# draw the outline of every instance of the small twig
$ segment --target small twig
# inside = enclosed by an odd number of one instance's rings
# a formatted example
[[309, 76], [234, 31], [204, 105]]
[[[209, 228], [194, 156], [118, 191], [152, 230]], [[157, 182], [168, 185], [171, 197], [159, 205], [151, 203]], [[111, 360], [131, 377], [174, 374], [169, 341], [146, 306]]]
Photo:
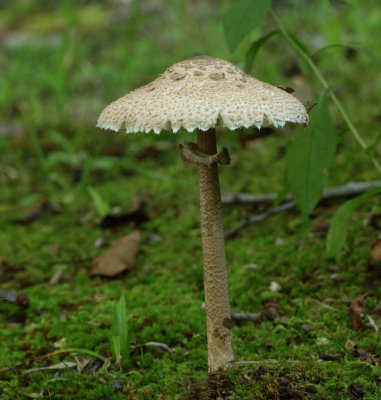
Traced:
[[320, 306], [333, 311], [340, 311], [340, 310], [336, 308], [322, 302], [316, 299], [308, 299], [311, 301], [319, 305], [320, 305]]
[[[363, 193], [372, 188], [381, 186], [381, 181], [372, 181], [368, 182], [350, 182], [344, 185], [324, 189], [320, 202], [341, 198], [346, 198], [355, 197]], [[235, 193], [225, 192], [222, 195], [222, 203], [226, 205], [232, 204], [237, 205], [251, 205], [272, 204], [277, 197], [277, 193], [257, 194]], [[285, 201], [291, 201], [293, 195], [289, 194], [285, 197]]]
[[375, 331], [376, 332], [378, 333], [379, 332], [379, 328], [372, 317], [371, 317], [367, 314], [366, 313], [367, 320], [368, 318], [369, 323]]
[[153, 342], [149, 342], [133, 345], [130, 346], [130, 349], [133, 350], [137, 348], [145, 347], [147, 346], [156, 347], [169, 352], [173, 352], [174, 350], [167, 345], [167, 344], [159, 342], [155, 342], [151, 341]]
[[251, 225], [258, 223], [262, 221], [270, 216], [280, 213], [293, 208], [297, 205], [294, 201], [290, 201], [279, 206], [271, 209], [270, 210], [257, 215], [240, 224], [234, 228], [226, 231], [224, 235], [226, 239], [232, 238], [236, 236], [241, 230]]
[[302, 361], [300, 360], [281, 360], [267, 359], [269, 360], [253, 361], [239, 361], [234, 364], [239, 365], [246, 365], [251, 364], [260, 365], [265, 363], [268, 364], [272, 364], [291, 363], [299, 363]]
[[259, 321], [262, 317], [263, 314], [261, 312], [255, 313], [242, 313], [231, 310], [231, 317], [233, 320], [240, 321]]

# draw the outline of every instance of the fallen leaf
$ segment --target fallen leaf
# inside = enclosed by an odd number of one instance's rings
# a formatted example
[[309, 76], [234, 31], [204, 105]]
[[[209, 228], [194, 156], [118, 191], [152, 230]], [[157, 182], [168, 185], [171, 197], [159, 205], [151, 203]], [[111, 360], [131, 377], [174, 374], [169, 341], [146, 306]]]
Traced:
[[50, 366], [37, 368], [27, 369], [29, 370], [24, 371], [24, 373], [30, 373], [38, 371], [47, 370], [53, 370], [71, 368], [76, 366], [78, 365], [74, 362], [60, 362], [62, 363], [55, 364]]
[[369, 295], [365, 294], [357, 297], [355, 299], [351, 304], [348, 309], [347, 311], [349, 315], [350, 323], [351, 327], [355, 330], [356, 330], [360, 329], [363, 325], [361, 317], [361, 313], [363, 309], [363, 305], [365, 298]]
[[371, 349], [369, 352], [364, 350], [356, 344], [351, 340], [347, 340], [345, 346], [346, 351], [354, 357], [360, 361], [368, 363], [372, 365], [379, 365], [380, 363], [380, 358], [378, 354], [375, 354], [375, 349]]
[[107, 229], [114, 228], [121, 225], [125, 225], [130, 223], [134, 223], [138, 226], [143, 223], [148, 221], [149, 219], [146, 213], [146, 198], [137, 198], [136, 202], [131, 211], [126, 213], [120, 214], [108, 214], [101, 220], [100, 225], [100, 229]]
[[174, 350], [170, 348], [167, 344], [159, 342], [155, 342], [151, 341], [153, 342], [148, 342], [131, 346], [131, 350], [134, 350], [138, 348], [145, 347], [154, 347], [159, 348], [164, 351], [173, 352]]
[[348, 390], [349, 400], [361, 400], [363, 399], [365, 395], [365, 391], [364, 391], [359, 387], [356, 386], [352, 384], [348, 387]]
[[348, 353], [353, 355], [355, 351], [355, 346], [356, 346], [354, 342], [353, 341], [348, 339], [345, 344], [345, 348]]
[[7, 259], [4, 257], [0, 255], [0, 267], [4, 267], [2, 266], [7, 267], [9, 265]]
[[139, 231], [133, 233], [123, 237], [112, 243], [110, 247], [101, 255], [93, 260], [93, 266], [91, 271], [91, 275], [100, 275], [109, 277], [113, 277], [126, 270], [132, 270], [134, 266], [136, 257], [138, 252], [141, 235]]
[[80, 356], [75, 356], [74, 358], [76, 363], [78, 372], [81, 373], [91, 365], [95, 359], [86, 359]]
[[366, 314], [367, 319], [368, 317], [369, 324], [377, 333], [379, 332], [379, 328], [375, 321], [370, 315]]
[[57, 348], [62, 348], [64, 346], [66, 342], [66, 338], [64, 337], [60, 339], [55, 342], [54, 343], [54, 347]]
[[61, 279], [63, 274], [63, 270], [61, 269], [57, 269], [54, 273], [52, 277], [49, 282], [50, 285], [56, 285]]
[[330, 225], [328, 221], [320, 219], [321, 220], [317, 220], [314, 225], [313, 232], [319, 236], [323, 237], [324, 236], [328, 233]]
[[29, 393], [23, 394], [27, 397], [35, 399], [42, 398], [44, 393], [44, 391], [39, 392], [41, 393]]
[[323, 361], [339, 361], [341, 359], [341, 355], [340, 354], [336, 354], [324, 353], [319, 355], [319, 359]]
[[371, 249], [371, 259], [374, 261], [381, 261], [381, 235], [379, 235], [373, 243]]
[[36, 205], [29, 211], [21, 217], [14, 220], [15, 224], [25, 225], [29, 224], [49, 213], [53, 213], [57, 214], [63, 212], [59, 205], [53, 203], [48, 200], [44, 199], [40, 203]]

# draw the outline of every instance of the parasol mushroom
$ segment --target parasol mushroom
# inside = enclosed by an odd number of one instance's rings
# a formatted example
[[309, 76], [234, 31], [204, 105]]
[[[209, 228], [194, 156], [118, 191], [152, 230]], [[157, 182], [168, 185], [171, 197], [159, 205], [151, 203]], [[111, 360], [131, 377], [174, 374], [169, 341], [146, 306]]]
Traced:
[[211, 374], [234, 363], [234, 354], [232, 344], [232, 323], [229, 302], [220, 188], [218, 174], [218, 164], [229, 164], [230, 160], [226, 147], [217, 153], [215, 126], [221, 126], [232, 130], [243, 127], [283, 126], [288, 122], [308, 124], [308, 115], [300, 101], [282, 89], [257, 80], [227, 61], [207, 56], [199, 56], [179, 62], [170, 67], [154, 81], [135, 90], [106, 107], [98, 119], [98, 127], [117, 131], [124, 127], [127, 133], [169, 130], [176, 132], [181, 128], [190, 132], [197, 129], [197, 143], [186, 142], [180, 146], [180, 154], [184, 160], [198, 165], [204, 274], [205, 303], [207, 324], [208, 354], [208, 367]]

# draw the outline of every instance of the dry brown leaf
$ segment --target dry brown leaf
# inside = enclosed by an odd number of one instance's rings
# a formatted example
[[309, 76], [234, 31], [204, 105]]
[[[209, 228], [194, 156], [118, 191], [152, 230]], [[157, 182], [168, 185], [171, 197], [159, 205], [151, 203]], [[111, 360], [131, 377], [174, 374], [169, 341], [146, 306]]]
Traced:
[[8, 262], [5, 257], [4, 257], [0, 255], [0, 267], [4, 267], [2, 266], [7, 267], [9, 265]]
[[100, 275], [109, 277], [113, 277], [126, 270], [132, 270], [134, 266], [136, 257], [138, 252], [141, 235], [139, 231], [133, 233], [123, 237], [112, 243], [110, 247], [101, 255], [93, 260], [93, 266], [91, 271], [91, 275]]
[[351, 304], [348, 309], [347, 311], [349, 315], [350, 323], [351, 327], [355, 330], [356, 330], [360, 329], [363, 325], [361, 318], [361, 313], [363, 309], [363, 304], [365, 299], [368, 295], [369, 294], [365, 294], [357, 297], [355, 299]]
[[348, 339], [346, 342], [345, 347], [345, 348], [348, 353], [353, 355], [355, 351], [355, 346], [356, 346], [354, 342], [353, 341]]
[[44, 393], [44, 391], [39, 392], [41, 393], [25, 393], [24, 395], [27, 397], [34, 399], [42, 398]]
[[368, 363], [374, 365], [379, 365], [380, 363], [380, 356], [377, 354], [375, 354], [375, 349], [371, 349], [370, 351], [365, 351], [351, 340], [347, 340], [345, 346], [346, 351], [354, 357], [360, 361]]
[[379, 235], [373, 243], [371, 249], [371, 259], [374, 261], [381, 261], [381, 235]]

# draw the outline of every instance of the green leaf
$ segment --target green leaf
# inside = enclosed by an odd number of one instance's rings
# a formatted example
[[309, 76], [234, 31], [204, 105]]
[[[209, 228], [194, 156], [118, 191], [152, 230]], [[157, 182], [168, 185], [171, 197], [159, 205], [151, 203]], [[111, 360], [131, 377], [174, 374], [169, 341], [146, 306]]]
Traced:
[[230, 51], [233, 52], [248, 33], [257, 28], [265, 17], [271, 5], [271, 0], [239, 0], [232, 3], [229, 7], [224, 17], [223, 24], [225, 37]]
[[310, 115], [310, 122], [306, 129], [297, 128], [293, 138], [288, 145], [286, 168], [286, 174], [289, 187], [295, 201], [300, 208], [304, 217], [307, 218], [320, 199], [327, 180], [327, 170], [331, 167], [333, 163], [337, 139], [335, 131], [329, 111], [327, 101], [328, 89], [319, 97], [317, 106], [312, 109]]
[[130, 346], [128, 334], [127, 318], [125, 297], [123, 293], [119, 300], [115, 305], [114, 316], [113, 320], [112, 329], [111, 343], [114, 355], [116, 362], [119, 358], [118, 355], [122, 354], [122, 366], [128, 366], [130, 359]]
[[111, 342], [112, 352], [114, 359], [117, 362], [119, 362], [121, 355], [121, 347], [120, 336], [112, 336], [111, 338]]
[[245, 72], [250, 73], [253, 63], [258, 52], [263, 45], [273, 36], [280, 33], [280, 29], [276, 29], [272, 31], [253, 42], [248, 51], [246, 55], [244, 69]]
[[89, 193], [95, 206], [97, 212], [100, 217], [102, 218], [109, 214], [110, 212], [110, 205], [104, 200], [103, 199], [95, 188], [89, 186], [88, 191]]
[[89, 355], [93, 357], [97, 358], [105, 362], [107, 360], [102, 355], [96, 352], [89, 350], [81, 348], [69, 348], [67, 349], [62, 349], [62, 351], [66, 351], [72, 353], [76, 353]]
[[327, 236], [326, 249], [326, 256], [339, 260], [341, 256], [341, 251], [346, 242], [348, 229], [350, 218], [354, 210], [363, 202], [370, 197], [381, 192], [381, 187], [377, 187], [369, 190], [362, 195], [348, 201], [339, 208], [331, 222], [329, 231]]

